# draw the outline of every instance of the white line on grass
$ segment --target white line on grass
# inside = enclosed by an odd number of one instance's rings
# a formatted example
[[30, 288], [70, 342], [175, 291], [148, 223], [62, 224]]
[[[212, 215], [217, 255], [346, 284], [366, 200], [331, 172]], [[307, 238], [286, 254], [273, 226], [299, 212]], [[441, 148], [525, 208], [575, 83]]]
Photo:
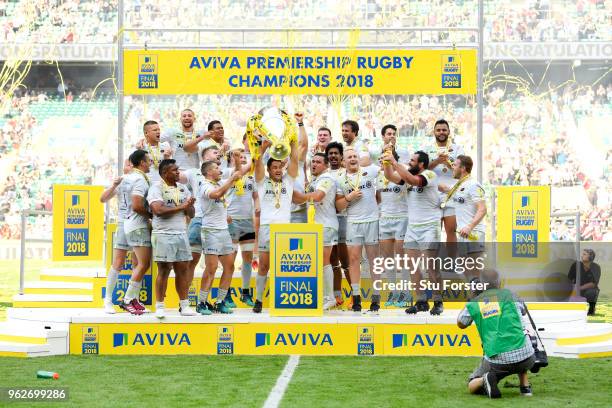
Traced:
[[299, 355], [291, 355], [283, 370], [277, 380], [275, 385], [271, 391], [268, 397], [263, 406], [263, 408], [277, 408], [281, 401], [288, 385], [299, 363], [300, 357]]

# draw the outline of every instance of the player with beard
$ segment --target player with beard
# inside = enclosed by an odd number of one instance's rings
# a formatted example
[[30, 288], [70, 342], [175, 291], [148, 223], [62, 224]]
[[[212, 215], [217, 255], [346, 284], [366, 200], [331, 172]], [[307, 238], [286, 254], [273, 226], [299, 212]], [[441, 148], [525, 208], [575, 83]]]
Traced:
[[[373, 274], [373, 262], [379, 255], [379, 227], [378, 204], [380, 200], [380, 195], [376, 190], [376, 181], [380, 170], [376, 166], [360, 167], [358, 153], [353, 149], [346, 149], [345, 154], [346, 171], [343, 177], [339, 178], [336, 206], [339, 211], [347, 209], [347, 227], [346, 240], [349, 256], [349, 271], [351, 280], [352, 298], [352, 311], [361, 312], [360, 271], [362, 251], [364, 246], [369, 265], [370, 274], [373, 282], [376, 278]], [[377, 312], [380, 307], [380, 292], [373, 288], [370, 312]]]
[[342, 124], [342, 136], [343, 140], [344, 150], [348, 150], [348, 148], [352, 148], [358, 153], [360, 161], [360, 166], [367, 166], [371, 164], [370, 154], [367, 145], [362, 141], [358, 139], [359, 127], [358, 122], [351, 120], [345, 120]]
[[324, 273], [324, 296], [323, 309], [326, 310], [336, 306], [333, 290], [334, 279], [332, 266], [330, 261], [330, 257], [333, 246], [337, 244], [337, 236], [338, 220], [336, 214], [335, 199], [336, 201], [336, 180], [328, 173], [328, 160], [324, 153], [315, 153], [312, 158], [311, 167], [311, 173], [312, 177], [305, 194], [294, 191], [294, 200], [301, 202], [313, 202], [315, 207], [315, 222], [323, 225], [324, 229], [323, 271]]
[[[348, 283], [351, 284], [349, 272], [349, 263], [348, 250], [346, 244], [346, 210], [336, 212], [338, 223], [338, 244], [332, 247], [330, 258], [334, 274], [334, 295], [336, 299], [336, 305], [340, 307], [343, 303], [342, 290], [342, 278], [343, 272]], [[337, 142], [330, 142], [326, 148], [326, 153], [329, 163], [329, 174], [338, 182], [345, 174], [345, 169], [342, 167], [343, 163], [343, 145]]]
[[[433, 131], [434, 141], [430, 148], [427, 152], [430, 157], [438, 157], [429, 163], [429, 169], [435, 172], [439, 183], [452, 188], [456, 181], [453, 177], [453, 164], [458, 156], [464, 154], [462, 147], [451, 142], [450, 135], [450, 128], [448, 123], [445, 119], [441, 119], [435, 122]], [[456, 236], [457, 224], [454, 207], [454, 202], [451, 201], [447, 202], [445, 207], [442, 211], [442, 222], [445, 230], [447, 243], [451, 243], [449, 250], [454, 253], [454, 244], [457, 240]], [[440, 193], [440, 199], [444, 200], [445, 193]]]
[[180, 171], [184, 171], [199, 167], [198, 152], [198, 144], [203, 140], [209, 136], [209, 132], [200, 131], [196, 131], [194, 126], [196, 119], [194, 112], [190, 109], [183, 109], [180, 116], [181, 130], [173, 129], [163, 133], [165, 134], [161, 137], [161, 142], [168, 142], [173, 150], [175, 159]]
[[[428, 170], [429, 158], [425, 152], [418, 151], [412, 155], [408, 170], [398, 163], [392, 153], [388, 151], [382, 156], [385, 177], [392, 182], [398, 184], [403, 180], [411, 186], [408, 193], [408, 225], [405, 236], [404, 245], [408, 256], [413, 262], [412, 281], [416, 286], [417, 302], [405, 310], [409, 314], [430, 310], [425, 293], [420, 289], [421, 269], [416, 263], [419, 259], [434, 259], [439, 246], [440, 236], [439, 220], [441, 212], [440, 205], [440, 197], [435, 172]], [[442, 313], [443, 309], [442, 295], [440, 289], [433, 293], [434, 306], [431, 310], [431, 315], [438, 315]], [[432, 268], [431, 262], [421, 262], [428, 273], [430, 281], [441, 285], [439, 271], [435, 271], [435, 264]]]
[[298, 146], [296, 141], [291, 141], [291, 153], [286, 173], [284, 175], [283, 162], [270, 158], [267, 162], [267, 168], [269, 176], [266, 177], [263, 162], [264, 154], [272, 144], [267, 140], [263, 140], [261, 147], [261, 153], [255, 164], [255, 180], [261, 208], [260, 223], [258, 239], [259, 259], [259, 267], [256, 279], [256, 300], [253, 309], [253, 313], [262, 313], [262, 303], [269, 269], [270, 233], [270, 223], [289, 223], [291, 216], [290, 211], [293, 193], [293, 187], [298, 174]]

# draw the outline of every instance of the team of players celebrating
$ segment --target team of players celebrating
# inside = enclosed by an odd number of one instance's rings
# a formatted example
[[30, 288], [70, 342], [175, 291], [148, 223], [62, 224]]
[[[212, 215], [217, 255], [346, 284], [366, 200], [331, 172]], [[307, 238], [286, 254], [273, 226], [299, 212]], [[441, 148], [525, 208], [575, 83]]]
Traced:
[[[104, 307], [107, 313], [115, 313], [112, 294], [127, 251], [134, 251], [133, 272], [120, 307], [131, 314], [140, 315], [148, 311], [138, 298], [144, 275], [153, 260], [159, 266], [155, 286], [157, 318], [165, 317], [164, 300], [170, 271], [174, 269], [176, 290], [179, 297], [179, 313], [185, 316], [231, 313], [235, 305], [230, 289], [238, 249], [242, 256], [240, 301], [260, 314], [270, 263], [270, 225], [277, 223], [306, 223], [308, 202], [315, 206], [315, 222], [324, 225], [324, 310], [343, 305], [341, 288], [343, 273], [351, 288], [348, 309], [361, 312], [361, 269], [368, 268], [373, 281], [381, 278], [373, 274], [375, 258], [437, 256], [443, 227], [447, 243], [464, 242], [463, 255], [474, 257], [482, 254], [484, 243], [485, 194], [481, 185], [470, 176], [473, 163], [460, 146], [451, 143], [449, 124], [439, 119], [434, 126], [434, 139], [429, 147], [411, 154], [396, 147], [396, 126], [386, 124], [381, 132], [384, 147], [378, 158], [369, 149], [366, 141], [360, 140], [358, 123], [349, 119], [342, 123], [342, 142], [332, 141], [332, 131], [324, 126], [318, 130], [314, 146], [309, 146], [302, 113], [295, 113], [299, 138], [291, 144], [291, 155], [284, 161], [273, 160], [267, 153], [270, 142], [262, 140], [258, 159], [252, 162], [245, 135], [242, 148], [231, 148], [220, 121], [210, 121], [206, 131], [196, 131], [194, 111], [186, 109], [181, 112], [181, 128], [162, 133], [158, 122], [148, 121], [143, 125], [144, 136], [124, 167], [124, 175], [115, 179], [101, 197], [102, 202], [118, 196], [118, 221], [114, 244], [113, 264], [108, 274]], [[433, 290], [431, 311], [426, 296], [416, 283], [415, 300], [408, 290], [391, 290], [385, 305], [405, 308], [408, 314], [426, 311], [436, 315], [443, 312], [442, 292]], [[202, 254], [204, 265], [196, 310], [189, 307], [188, 292]], [[421, 273], [427, 272], [431, 282], [440, 282], [440, 270], [400, 270], [401, 277], [415, 283], [421, 280]], [[219, 262], [222, 269], [215, 304], [208, 301]], [[255, 245], [259, 256], [254, 299], [250, 286]], [[377, 312], [381, 305], [381, 292], [373, 288], [369, 311]], [[392, 283], [398, 279], [397, 268], [386, 268], [385, 277]]]

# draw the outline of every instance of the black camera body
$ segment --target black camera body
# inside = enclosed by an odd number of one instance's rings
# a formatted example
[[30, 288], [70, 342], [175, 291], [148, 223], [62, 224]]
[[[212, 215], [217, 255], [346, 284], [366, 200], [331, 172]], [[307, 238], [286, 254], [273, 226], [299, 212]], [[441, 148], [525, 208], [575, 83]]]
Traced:
[[[526, 305], [524, 305], [527, 314], [535, 334], [528, 333], [531, 342], [534, 350], [534, 355], [535, 361], [533, 365], [530, 370], [533, 373], [538, 373], [541, 368], [549, 366], [548, 359], [546, 351], [544, 350], [544, 346], [537, 332], [537, 328], [528, 310]], [[538, 348], [540, 343], [542, 345], [542, 349]]]

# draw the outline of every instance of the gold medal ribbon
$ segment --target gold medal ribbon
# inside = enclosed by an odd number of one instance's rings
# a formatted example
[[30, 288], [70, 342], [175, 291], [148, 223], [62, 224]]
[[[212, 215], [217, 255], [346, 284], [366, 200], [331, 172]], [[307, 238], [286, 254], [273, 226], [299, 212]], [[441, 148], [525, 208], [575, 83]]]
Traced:
[[148, 146], [147, 150], [148, 150], [150, 154], [155, 168], [158, 168], [161, 156], [161, 152], [159, 146], [160, 145], [156, 146], [157, 149], [157, 153], [155, 150], [155, 146], [149, 145]]
[[139, 169], [135, 168], [132, 169], [137, 173], [141, 174], [149, 186], [151, 185], [150, 180], [146, 174], [147, 173], [145, 173]]
[[281, 196], [282, 186], [282, 181], [280, 182], [276, 182], [271, 179], [270, 180], [273, 186], [273, 189], [275, 197], [275, 208], [279, 209], [280, 207]]
[[447, 203], [452, 197], [459, 188], [470, 176], [470, 173], [459, 180], [449, 191], [443, 202], [440, 204], [441, 208], [445, 208], [445, 207]]
[[169, 194], [171, 200], [175, 203], [175, 206], [178, 206], [180, 203], [180, 192], [177, 186], [171, 186], [167, 185], [165, 181], [164, 182], [162, 178], [162, 193], [165, 199]]
[[[225, 195], [218, 199], [221, 203], [222, 202], [223, 205], [226, 209], [228, 206], [228, 204], [225, 199]], [[209, 180], [208, 180], [210, 183], [217, 187], [219, 187], [219, 183], [215, 181]]]
[[357, 180], [355, 184], [353, 184], [349, 178], [349, 174], [347, 170], [345, 173], [345, 179], [347, 184], [354, 190], [359, 190], [360, 186], [361, 178], [361, 168], [359, 168], [356, 174], [357, 174]]

